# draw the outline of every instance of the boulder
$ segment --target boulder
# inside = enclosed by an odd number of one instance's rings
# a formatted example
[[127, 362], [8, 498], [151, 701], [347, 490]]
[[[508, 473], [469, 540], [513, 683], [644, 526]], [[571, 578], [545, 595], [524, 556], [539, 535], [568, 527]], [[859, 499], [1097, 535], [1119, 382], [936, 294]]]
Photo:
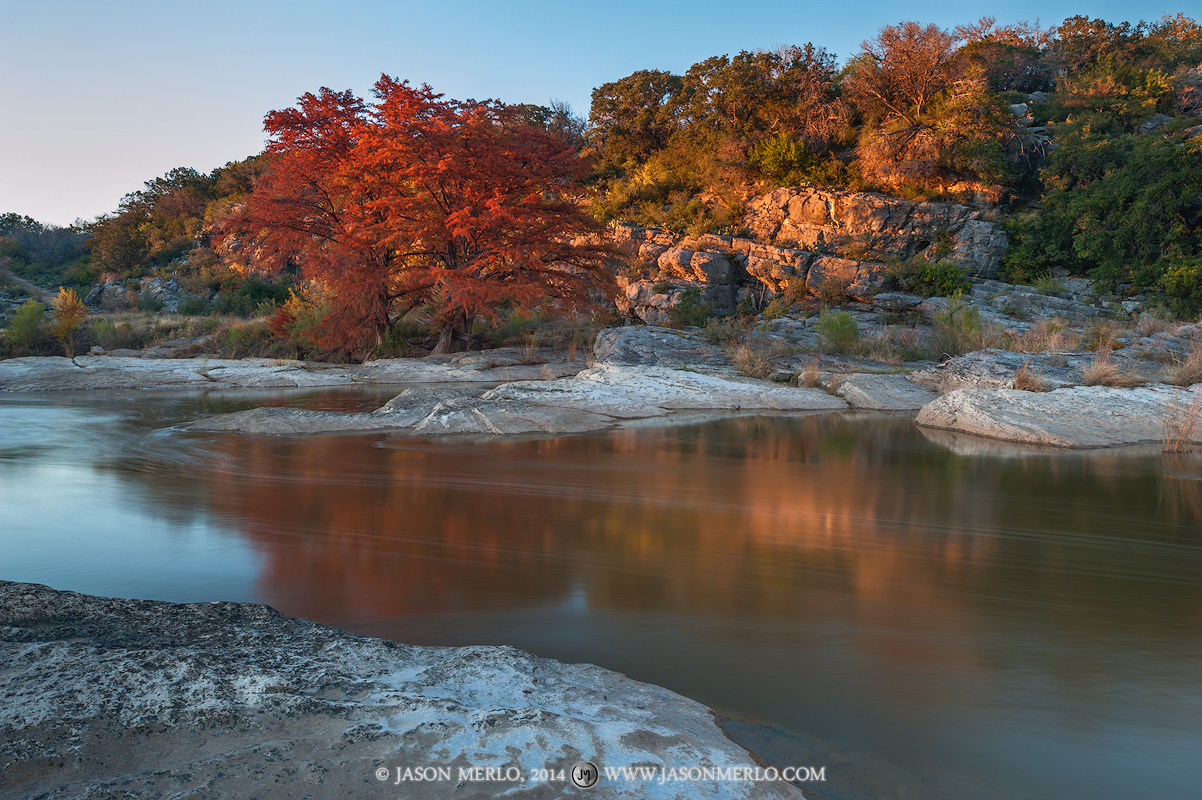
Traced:
[[655, 365], [673, 368], [683, 366], [732, 374], [729, 355], [723, 348], [681, 336], [679, 332], [660, 327], [632, 325], [618, 328], [609, 328], [599, 332], [594, 342], [594, 364], [616, 366], [648, 366]]
[[[302, 619], [288, 618], [266, 606], [224, 602], [183, 604], [93, 597], [31, 584], [0, 582], [0, 768], [7, 797], [97, 798], [101, 797], [310, 798], [462, 798], [586, 796], [606, 800], [622, 797], [802, 798], [801, 790], [782, 782], [690, 780], [659, 782], [657, 771], [703, 767], [755, 771], [758, 762], [724, 735], [710, 709], [671, 692], [592, 665], [566, 665], [505, 646], [419, 647], [355, 635]], [[586, 760], [600, 769], [602, 779], [588, 790], [576, 789], [570, 777], [573, 766]], [[648, 765], [657, 775], [648, 779], [607, 779], [606, 769]]]
[[[1183, 420], [1193, 404], [1202, 402], [1202, 384], [1192, 390], [1161, 386], [1132, 389], [1115, 389], [1103, 387], [1079, 387], [1059, 389], [1048, 393], [1034, 393], [1010, 389], [959, 389], [934, 400], [919, 411], [915, 422], [921, 426], [956, 431], [1010, 441], [1067, 448], [1094, 448], [1159, 441], [1172, 428], [1173, 420]], [[1202, 443], [1201, 423], [1185, 439]]]

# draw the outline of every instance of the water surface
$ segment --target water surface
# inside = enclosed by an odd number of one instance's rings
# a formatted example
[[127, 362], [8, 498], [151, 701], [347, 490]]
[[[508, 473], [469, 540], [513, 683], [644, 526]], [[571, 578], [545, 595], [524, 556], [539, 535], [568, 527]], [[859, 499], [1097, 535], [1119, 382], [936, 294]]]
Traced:
[[905, 417], [820, 415], [738, 418], [553, 439], [396, 439], [380, 435], [280, 438], [172, 432], [176, 421], [270, 403], [343, 410], [373, 409], [397, 390], [375, 387], [350, 391], [48, 394], [0, 396], [0, 578], [104, 595], [184, 601], [251, 600], [360, 633], [427, 645], [511, 644], [554, 659], [595, 663], [673, 689], [734, 716], [742, 739], [778, 763], [826, 766], [827, 783], [807, 788], [807, 796], [825, 798], [1170, 798], [1199, 796], [1202, 768], [1202, 460], [1147, 452], [1025, 453], [930, 440]]

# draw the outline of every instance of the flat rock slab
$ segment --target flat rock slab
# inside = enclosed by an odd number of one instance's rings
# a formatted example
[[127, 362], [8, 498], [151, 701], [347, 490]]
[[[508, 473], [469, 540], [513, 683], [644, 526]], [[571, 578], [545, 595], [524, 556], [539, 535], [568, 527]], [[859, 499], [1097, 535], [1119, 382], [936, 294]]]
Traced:
[[[956, 431], [1010, 441], [1067, 448], [1092, 448], [1160, 441], [1174, 420], [1185, 420], [1193, 403], [1202, 403], [1202, 384], [1188, 390], [1165, 386], [1157, 386], [1135, 389], [1115, 389], [1103, 387], [1074, 387], [1043, 393], [1034, 393], [1011, 389], [959, 389], [941, 397], [923, 407], [915, 420], [921, 426]], [[1202, 419], [1186, 439], [1196, 442], [1202, 441]]]
[[[186, 604], [99, 598], [34, 585], [0, 581], [0, 796], [53, 798], [142, 797], [266, 798], [555, 798], [801, 798], [801, 791], [781, 782], [606, 779], [604, 770], [635, 765], [678, 770], [705, 766], [755, 771], [755, 760], [723, 734], [709, 708], [670, 692], [591, 665], [567, 665], [507, 647], [432, 648], [361, 637], [305, 620], [285, 617], [265, 606], [235, 603]], [[576, 789], [567, 776], [575, 764], [587, 760], [600, 767], [602, 778], [592, 789]], [[414, 770], [432, 769], [433, 780], [413, 780]]]
[[583, 371], [573, 378], [551, 381], [510, 383], [483, 394], [485, 400], [516, 400], [540, 405], [579, 409], [623, 419], [636, 419], [663, 416], [678, 410], [710, 410], [823, 411], [846, 410], [846, 402], [821, 390], [780, 386], [766, 381], [730, 379], [683, 370], [654, 367], [630, 367], [606, 365]]
[[908, 376], [897, 374], [881, 374], [853, 373], [841, 377], [836, 384], [836, 394], [844, 399], [853, 409], [892, 411], [916, 411], [937, 397], [937, 392], [908, 380]]
[[369, 413], [328, 412], [282, 407], [264, 407], [210, 417], [176, 426], [178, 430], [213, 432], [230, 432], [263, 435], [282, 435], [289, 436], [372, 431], [377, 430], [394, 430], [412, 425], [414, 421], [404, 416]]
[[915, 372], [909, 377], [914, 383], [945, 392], [962, 388], [1015, 389], [1016, 373], [1025, 365], [1032, 374], [1037, 376], [1053, 389], [1079, 385], [1082, 380], [1082, 371], [1095, 358], [1095, 354], [1078, 352], [1061, 354], [1027, 354], [1009, 351], [988, 349], [973, 352], [952, 358], [944, 363]]
[[510, 357], [471, 353], [456, 361], [441, 359], [386, 359], [359, 365], [342, 365], [275, 359], [221, 359], [189, 358], [181, 359], [109, 356], [29, 357], [0, 361], [0, 391], [44, 391], [121, 388], [159, 389], [254, 388], [285, 388], [347, 385], [363, 383], [413, 383], [496, 382], [555, 378], [573, 374], [585, 366], [580, 362], [557, 361], [540, 364], [520, 364]]
[[426, 417], [410, 430], [411, 435], [481, 434], [495, 435], [551, 434], [558, 435], [583, 433], [607, 429], [616, 425], [618, 420], [613, 417], [580, 409], [548, 406], [525, 402], [499, 399], [457, 398], [438, 404]]

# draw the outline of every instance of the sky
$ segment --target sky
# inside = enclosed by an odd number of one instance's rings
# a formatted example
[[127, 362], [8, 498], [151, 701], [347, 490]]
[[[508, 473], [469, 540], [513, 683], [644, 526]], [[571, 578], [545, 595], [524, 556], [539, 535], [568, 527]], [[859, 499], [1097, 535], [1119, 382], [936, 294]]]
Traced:
[[1192, 3], [1032, 0], [986, 3], [861, 0], [856, 3], [762, 0], [744, 5], [708, 0], [609, 0], [604, 3], [527, 2], [342, 0], [338, 4], [305, 0], [210, 0], [204, 3], [163, 0], [0, 0], [0, 213], [13, 212], [61, 226], [114, 211], [123, 196], [177, 166], [205, 172], [263, 150], [262, 120], [268, 111], [294, 106], [299, 95], [325, 87], [367, 95], [380, 74], [430, 85], [450, 98], [545, 104], [555, 98], [587, 117], [592, 89], [645, 68], [680, 73], [709, 56], [813, 42], [844, 61], [883, 26], [910, 19], [950, 29], [991, 14], [1001, 23], [1039, 20], [1045, 27], [1077, 14], [1113, 21], [1151, 19], [1180, 12], [1202, 18]]

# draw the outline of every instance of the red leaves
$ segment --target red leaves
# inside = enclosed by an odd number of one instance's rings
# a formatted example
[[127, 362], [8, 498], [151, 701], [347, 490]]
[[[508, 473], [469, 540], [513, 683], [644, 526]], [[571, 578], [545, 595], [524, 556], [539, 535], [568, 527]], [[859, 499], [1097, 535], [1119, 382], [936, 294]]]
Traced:
[[383, 75], [375, 87], [377, 102], [372, 107], [347, 92], [322, 91], [302, 96], [297, 108], [273, 112], [265, 119], [273, 168], [256, 187], [242, 229], [257, 239], [266, 264], [276, 268], [298, 262], [307, 278], [323, 286], [331, 302], [322, 339], [351, 351], [367, 345], [398, 315], [420, 303], [431, 303], [444, 319], [466, 326], [476, 315], [490, 315], [503, 300], [529, 308], [560, 301], [587, 302], [590, 288], [609, 275], [601, 269], [609, 250], [598, 245], [572, 245], [572, 239], [598, 230], [585, 209], [559, 199], [564, 189], [583, 178], [589, 168], [562, 137], [521, 123], [515, 111], [501, 104], [447, 101], [426, 85], [416, 88]]

